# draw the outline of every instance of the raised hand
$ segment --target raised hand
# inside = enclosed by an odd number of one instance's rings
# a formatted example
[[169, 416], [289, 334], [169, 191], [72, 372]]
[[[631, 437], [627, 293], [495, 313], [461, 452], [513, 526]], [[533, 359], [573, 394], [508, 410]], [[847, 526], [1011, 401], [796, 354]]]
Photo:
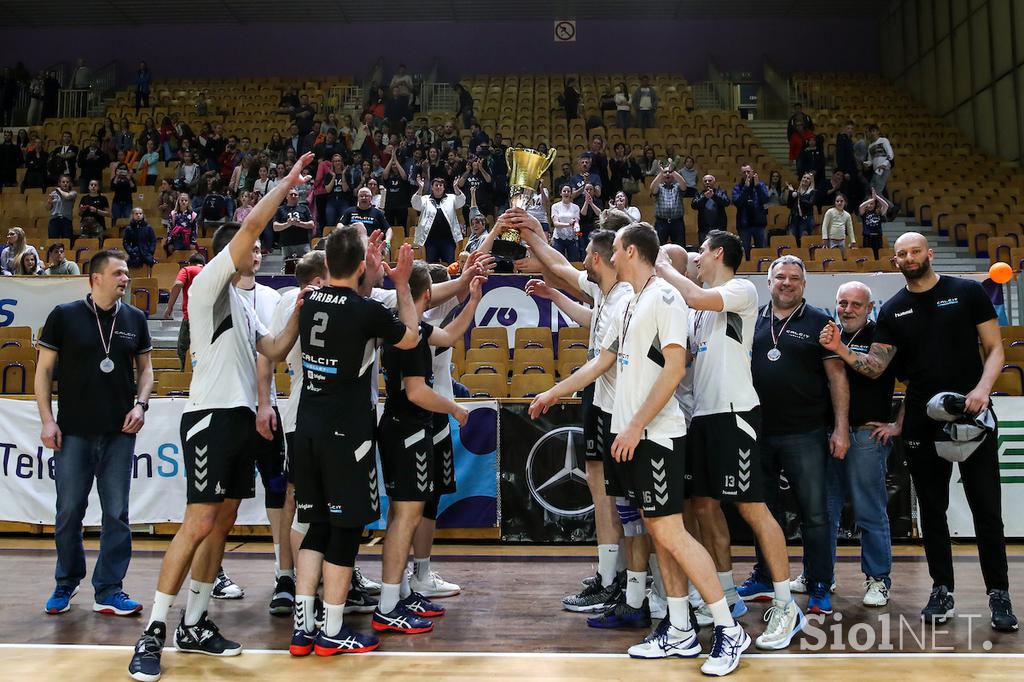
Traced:
[[383, 259], [382, 253], [385, 242], [384, 234], [379, 230], [376, 230], [369, 236], [366, 248], [365, 265], [365, 270], [368, 276], [372, 278], [379, 272], [382, 265]]
[[469, 277], [475, 277], [480, 276], [486, 278], [495, 271], [496, 265], [496, 261], [492, 254], [479, 251], [474, 251], [469, 255], [464, 268], [462, 276]]
[[536, 296], [540, 298], [550, 300], [554, 294], [556, 290], [541, 279], [532, 279], [527, 282], [525, 289], [525, 294], [532, 296]]
[[825, 348], [833, 352], [838, 353], [840, 349], [843, 345], [841, 339], [841, 331], [834, 321], [830, 319], [819, 335], [819, 343]]
[[313, 152], [306, 152], [295, 163], [285, 179], [292, 187], [309, 183], [312, 177], [302, 171], [313, 162], [315, 158]]
[[531, 418], [536, 419], [541, 415], [546, 413], [554, 405], [558, 402], [558, 398], [550, 391], [545, 391], [534, 398], [529, 407], [528, 411]]
[[411, 245], [407, 243], [402, 245], [399, 251], [397, 259], [396, 265], [393, 269], [387, 262], [382, 264], [386, 275], [390, 277], [397, 288], [406, 287], [408, 286], [413, 264], [413, 254]]
[[475, 276], [470, 283], [470, 288], [469, 290], [471, 303], [478, 303], [482, 296], [482, 285], [488, 279], [484, 276]]

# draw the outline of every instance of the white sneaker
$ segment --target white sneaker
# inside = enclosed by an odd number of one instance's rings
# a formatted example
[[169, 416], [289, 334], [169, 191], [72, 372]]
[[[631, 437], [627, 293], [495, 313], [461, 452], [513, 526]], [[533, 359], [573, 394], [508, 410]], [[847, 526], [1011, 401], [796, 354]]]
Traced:
[[448, 597], [456, 595], [460, 593], [461, 589], [459, 585], [446, 581], [437, 572], [431, 572], [426, 580], [420, 581], [413, 570], [413, 572], [409, 579], [409, 585], [411, 590], [426, 597]]
[[751, 645], [751, 639], [737, 622], [730, 626], [716, 626], [712, 638], [712, 650], [708, 657], [701, 667], [702, 674], [713, 676], [723, 676], [732, 672], [739, 665], [740, 655]]
[[[798, 577], [790, 581], [790, 589], [791, 593], [795, 593], [804, 594], [808, 593], [808, 582], [805, 575], [802, 572]], [[836, 584], [834, 579], [830, 587], [830, 592], [833, 593], [836, 591]]]
[[366, 593], [372, 596], [378, 596], [381, 591], [381, 584], [363, 575], [359, 567], [357, 565], [353, 570], [353, 583], [355, 584]]
[[658, 619], [667, 617], [667, 600], [652, 589], [648, 589], [646, 592], [652, 618]]
[[222, 566], [215, 580], [211, 595], [213, 598], [222, 599], [240, 599], [244, 597], [244, 589], [233, 581], [226, 574]]
[[865, 594], [862, 602], [864, 606], [879, 607], [887, 605], [889, 598], [889, 589], [883, 580], [869, 577], [865, 582]]
[[[714, 619], [711, 613], [710, 607], [705, 603], [695, 610], [697, 624], [702, 627], [709, 626], [714, 624]], [[748, 610], [745, 602], [740, 599], [732, 605], [730, 611], [735, 620], [746, 614]]]
[[767, 623], [766, 629], [756, 640], [755, 645], [760, 649], [775, 650], [787, 648], [792, 639], [806, 624], [806, 619], [802, 611], [791, 598], [787, 603], [781, 604], [776, 601], [766, 612], [764, 618]]
[[701, 652], [701, 646], [693, 628], [684, 631], [671, 626], [669, 619], [665, 617], [654, 631], [645, 637], [642, 642], [629, 648], [628, 653], [630, 657], [642, 659], [657, 659], [671, 657], [690, 658], [698, 656]]

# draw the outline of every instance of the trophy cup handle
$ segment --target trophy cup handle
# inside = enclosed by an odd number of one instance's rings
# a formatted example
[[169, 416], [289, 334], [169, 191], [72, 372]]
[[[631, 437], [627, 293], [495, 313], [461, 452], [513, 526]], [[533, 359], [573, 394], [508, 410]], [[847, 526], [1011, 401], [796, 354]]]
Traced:
[[511, 147], [506, 148], [505, 156], [506, 162], [509, 172], [511, 172], [513, 155], [514, 148]]
[[546, 163], [541, 172], [541, 176], [542, 175], [547, 172], [550, 167], [555, 159], [557, 152], [556, 148], [552, 147], [549, 151], [547, 155], [547, 159]]

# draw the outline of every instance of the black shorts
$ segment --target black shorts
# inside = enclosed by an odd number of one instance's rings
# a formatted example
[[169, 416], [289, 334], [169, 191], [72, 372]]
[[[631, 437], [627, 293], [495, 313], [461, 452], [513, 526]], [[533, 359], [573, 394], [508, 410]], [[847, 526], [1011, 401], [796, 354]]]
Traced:
[[180, 433], [186, 477], [187, 503], [218, 503], [226, 499], [247, 499], [255, 496], [254, 455], [262, 439], [256, 430], [255, 413], [246, 407], [183, 412], [180, 424]]
[[597, 446], [601, 409], [593, 404], [595, 385], [591, 384], [584, 389], [581, 396], [581, 408], [585, 446], [585, 459], [589, 461], [602, 461], [601, 449]]
[[385, 414], [380, 422], [380, 451], [385, 490], [391, 501], [415, 501], [430, 502], [434, 497], [434, 477], [435, 469], [432, 426], [417, 422], [403, 421], [399, 418]]
[[287, 483], [294, 485], [295, 481], [294, 474], [294, 464], [295, 432], [293, 431], [284, 434], [285, 442], [284, 469]]
[[267, 440], [260, 435], [255, 453], [256, 467], [262, 480], [265, 492], [265, 507], [269, 509], [279, 509], [283, 507], [287, 483], [284, 473], [285, 446], [281, 423], [280, 413], [275, 405], [274, 409], [277, 427], [272, 440]]
[[686, 436], [659, 440], [641, 439], [634, 451], [633, 459], [623, 462], [615, 462], [611, 455], [611, 444], [614, 440], [614, 435], [610, 435], [605, 469], [606, 491], [609, 496], [624, 497], [646, 517], [661, 516], [682, 513], [684, 500], [684, 485]]
[[434, 413], [432, 427], [434, 462], [434, 488], [436, 497], [456, 492], [456, 484], [451, 426], [448, 414]]
[[298, 429], [294, 435], [295, 450], [292, 460], [294, 471], [296, 508], [299, 521], [303, 523], [325, 523], [342, 528], [362, 528], [380, 518], [380, 509], [374, 439], [374, 425], [371, 418], [356, 419], [335, 417], [333, 429]]
[[761, 420], [760, 407], [739, 414], [734, 412], [695, 416], [691, 422], [687, 439], [687, 497], [705, 497], [723, 501], [753, 503], [765, 501], [765, 481], [758, 443]]

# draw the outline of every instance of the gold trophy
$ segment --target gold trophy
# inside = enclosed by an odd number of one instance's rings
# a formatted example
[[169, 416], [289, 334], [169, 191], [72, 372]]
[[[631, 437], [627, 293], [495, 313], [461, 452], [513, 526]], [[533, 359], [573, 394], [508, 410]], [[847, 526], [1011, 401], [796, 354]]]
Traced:
[[[533, 149], [520, 147], [511, 147], [506, 150], [506, 161], [509, 169], [510, 197], [510, 206], [527, 210], [537, 191], [538, 180], [548, 171], [556, 156], [556, 149], [552, 148], [546, 155]], [[492, 249], [493, 255], [511, 260], [517, 260], [526, 256], [526, 248], [521, 242], [521, 236], [518, 230], [508, 228], [495, 242]]]

